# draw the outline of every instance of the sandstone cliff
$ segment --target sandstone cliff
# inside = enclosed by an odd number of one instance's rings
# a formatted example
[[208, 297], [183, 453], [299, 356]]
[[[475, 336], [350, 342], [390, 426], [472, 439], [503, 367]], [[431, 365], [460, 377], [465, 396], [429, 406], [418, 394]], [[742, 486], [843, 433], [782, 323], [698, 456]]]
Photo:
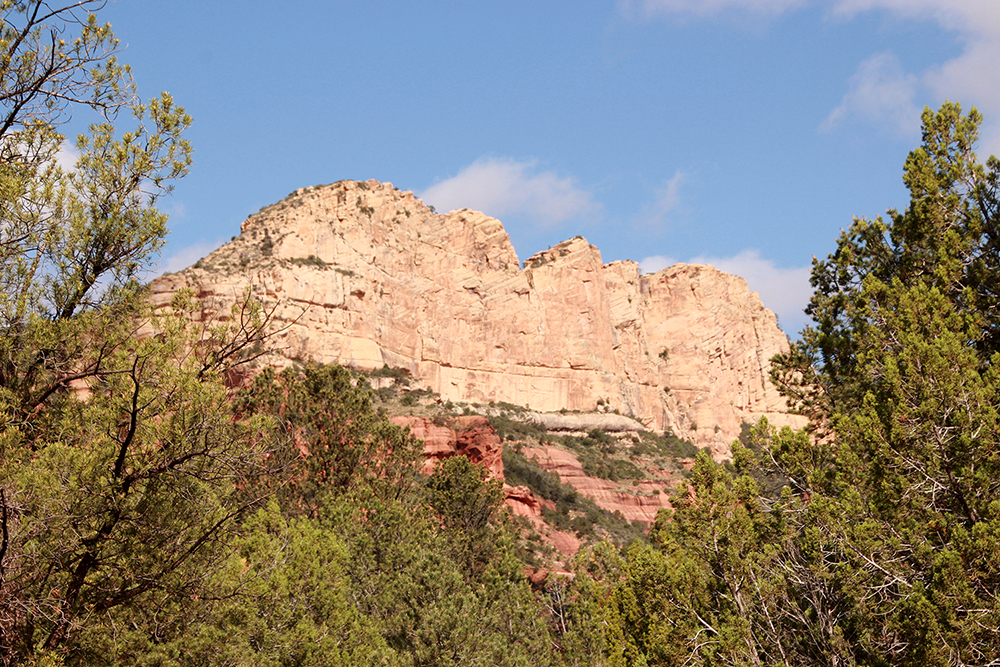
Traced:
[[435, 420], [425, 417], [395, 416], [390, 419], [396, 425], [408, 428], [413, 435], [424, 443], [424, 463], [421, 472], [429, 476], [440, 461], [455, 456], [464, 456], [474, 463], [482, 465], [488, 472], [491, 479], [504, 480], [502, 455], [503, 451], [502, 444], [496, 432], [489, 424], [487, 417], [477, 416], [460, 416]]
[[556, 473], [563, 484], [573, 487], [578, 493], [595, 501], [598, 506], [610, 512], [618, 512], [629, 522], [639, 521], [649, 527], [655, 520], [659, 509], [671, 507], [668, 499], [678, 480], [663, 480], [647, 479], [628, 484], [589, 476], [585, 473], [582, 465], [573, 453], [558, 447], [536, 445], [524, 447], [522, 452], [546, 470]]
[[500, 221], [468, 209], [435, 215], [417, 198], [386, 183], [346, 181], [302, 190], [246, 219], [237, 238], [187, 270], [157, 279], [151, 286], [155, 303], [164, 306], [178, 289], [191, 288], [202, 301], [205, 321], [223, 319], [248, 284], [264, 302], [276, 304], [275, 319], [285, 327], [274, 340], [283, 359], [311, 359], [361, 368], [403, 367], [447, 400], [476, 402], [505, 401], [540, 411], [608, 409], [635, 418], [651, 430], [669, 429], [725, 457], [743, 422], [765, 415], [779, 424], [792, 422], [767, 375], [768, 359], [789, 345], [774, 317], [742, 279], [705, 266], [679, 264], [651, 275], [641, 275], [635, 261], [603, 263], [599, 251], [579, 236], [532, 256], [521, 266]]

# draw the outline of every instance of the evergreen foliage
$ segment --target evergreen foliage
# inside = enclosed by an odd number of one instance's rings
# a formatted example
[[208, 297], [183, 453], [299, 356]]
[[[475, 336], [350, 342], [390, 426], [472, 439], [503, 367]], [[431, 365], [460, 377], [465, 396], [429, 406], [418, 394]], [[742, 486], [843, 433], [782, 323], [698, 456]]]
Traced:
[[938, 112], [924, 111], [924, 142], [906, 161], [904, 179], [912, 198], [905, 212], [889, 211], [888, 220], [857, 220], [840, 238], [836, 252], [813, 266], [814, 294], [809, 310], [816, 324], [788, 354], [776, 360], [775, 380], [811, 420], [809, 431], [775, 430], [763, 420], [734, 445], [735, 473], [700, 454], [688, 482], [671, 499], [673, 511], [661, 513], [651, 533], [652, 547], [636, 543], [622, 554], [592, 551], [578, 559], [575, 587], [580, 615], [571, 618], [563, 640], [585, 648], [595, 665], [988, 665], [1000, 660], [1000, 474], [997, 307], [1000, 161], [977, 164], [973, 149], [980, 119], [975, 110], [964, 116], [957, 105], [945, 104]]
[[[129, 69], [116, 61], [117, 38], [94, 14], [104, 3], [86, 0], [58, 8], [39, 2], [0, 2], [0, 451], [0, 665], [375, 665], [548, 664], [551, 650], [545, 618], [514, 557], [518, 537], [503, 518], [497, 486], [468, 464], [450, 463], [425, 485], [416, 475], [417, 442], [374, 409], [370, 390], [341, 368], [308, 364], [276, 374], [266, 371], [242, 392], [229, 388], [238, 366], [259, 354], [265, 344], [269, 317], [249, 296], [234, 308], [226, 325], [205, 329], [192, 315], [197, 305], [184, 294], [165, 310], [151, 311], [138, 280], [163, 242], [167, 222], [155, 203], [187, 169], [191, 149], [181, 135], [191, 120], [166, 94], [143, 105], [136, 97]], [[59, 166], [60, 123], [80, 104], [102, 113], [101, 121], [77, 141], [78, 159], [71, 172]]]
[[591, 499], [578, 493], [572, 486], [561, 483], [558, 475], [543, 468], [534, 460], [527, 457], [515, 449], [504, 448], [503, 457], [505, 481], [514, 486], [526, 486], [540, 499], [550, 501], [555, 508], [543, 507], [542, 515], [548, 525], [559, 530], [574, 532], [580, 538], [586, 540], [607, 540], [616, 545], [625, 545], [636, 539], [643, 539], [642, 528], [627, 521], [620, 512], [610, 512], [600, 507]]
[[273, 464], [281, 469], [289, 484], [271, 479], [262, 480], [287, 515], [314, 515], [323, 496], [345, 494], [360, 486], [378, 489], [383, 495], [398, 496], [402, 489], [414, 483], [421, 451], [418, 442], [375, 410], [372, 391], [366, 383], [357, 381], [344, 367], [309, 363], [286, 369], [277, 375], [268, 367], [255, 377], [252, 385], [236, 398], [245, 414], [264, 414], [274, 419], [286, 445], [274, 454]]
[[825, 437], [818, 445], [786, 434], [769, 438], [774, 462], [789, 473], [797, 498], [808, 498], [804, 514], [827, 532], [819, 545], [826, 563], [840, 561], [831, 580], [839, 584], [844, 646], [836, 651], [852, 661], [891, 664], [984, 664], [1000, 656], [997, 560], [983, 555], [996, 553], [1000, 514], [1000, 424], [997, 419], [999, 345], [997, 304], [1000, 255], [999, 161], [993, 156], [982, 166], [973, 151], [981, 118], [975, 110], [964, 116], [958, 105], [947, 103], [938, 110], [923, 113], [923, 144], [907, 158], [903, 177], [912, 197], [905, 212], [888, 211], [889, 220], [859, 220], [839, 239], [837, 252], [813, 268], [814, 295], [809, 311], [817, 325], [805, 331], [802, 342], [778, 366], [778, 378]]
[[[230, 381], [267, 343], [268, 315], [249, 297], [234, 307], [227, 324], [204, 330], [189, 295], [153, 313], [137, 280], [164, 239], [166, 220], [155, 203], [188, 168], [190, 148], [182, 136], [191, 119], [166, 95], [140, 104], [128, 68], [116, 61], [117, 38], [94, 14], [103, 2], [86, 0], [56, 8], [39, 1], [0, 3], [0, 666], [139, 665], [812, 665], [986, 665], [1000, 662], [1000, 309], [1000, 160], [978, 164], [973, 149], [981, 119], [951, 103], [923, 114], [923, 143], [906, 160], [904, 178], [912, 199], [904, 212], [853, 223], [832, 255], [813, 266], [812, 328], [775, 365], [775, 380], [811, 422], [808, 431], [776, 430], [763, 420], [734, 444], [734, 466], [723, 468], [702, 451], [645, 540], [620, 548], [608, 540], [583, 549], [571, 565], [573, 578], [555, 574], [534, 590], [523, 576], [519, 530], [504, 511], [502, 487], [464, 457], [448, 459], [427, 479], [418, 476], [419, 443], [376, 410], [370, 388], [343, 368], [308, 363], [261, 375], [238, 391]], [[575, 494], [509, 451], [509, 472], [582, 523], [595, 518]], [[642, 475], [632, 463], [612, 458], [620, 442], [598, 431], [566, 442], [589, 456], [591, 469], [611, 478]], [[58, 166], [61, 121], [82, 105], [103, 116], [76, 144], [80, 155], [72, 172]], [[689, 442], [642, 437], [639, 453], [691, 455]], [[505, 438], [538, 434], [502, 416], [494, 421]], [[384, 375], [405, 384], [408, 376], [385, 368]], [[129, 117], [127, 132], [110, 122]]]

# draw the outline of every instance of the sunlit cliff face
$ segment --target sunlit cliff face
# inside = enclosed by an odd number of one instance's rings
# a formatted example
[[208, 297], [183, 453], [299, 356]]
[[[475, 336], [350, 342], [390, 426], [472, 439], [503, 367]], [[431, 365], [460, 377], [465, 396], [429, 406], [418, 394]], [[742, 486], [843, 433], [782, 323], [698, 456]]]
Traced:
[[239, 237], [184, 271], [157, 279], [151, 286], [155, 303], [164, 306], [178, 289], [191, 288], [205, 301], [203, 317], [210, 321], [229, 316], [231, 306], [247, 287], [274, 311], [274, 365], [307, 358], [365, 369], [401, 366], [446, 400], [475, 402], [504, 401], [541, 411], [609, 409], [637, 419], [651, 430], [667, 429], [711, 448], [717, 458], [726, 458], [742, 423], [766, 415], [779, 424], [793, 422], [768, 377], [768, 360], [789, 345], [771, 313], [741, 279], [707, 266], [681, 264], [644, 276], [633, 261], [603, 264], [599, 250], [579, 236], [529, 257], [522, 266], [500, 221], [467, 209], [437, 215], [411, 194], [386, 183], [346, 181], [302, 190], [246, 219]]

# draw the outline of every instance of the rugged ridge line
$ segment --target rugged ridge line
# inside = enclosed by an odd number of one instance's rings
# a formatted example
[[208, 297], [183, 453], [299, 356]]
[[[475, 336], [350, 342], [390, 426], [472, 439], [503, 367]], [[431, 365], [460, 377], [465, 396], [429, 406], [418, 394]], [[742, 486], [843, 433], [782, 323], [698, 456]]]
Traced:
[[756, 421], [762, 414], [779, 424], [797, 424], [768, 378], [768, 359], [789, 347], [772, 314], [742, 279], [706, 266], [680, 264], [643, 276], [634, 261], [603, 262], [599, 251], [580, 236], [529, 257], [523, 270], [500, 220], [466, 209], [437, 215], [410, 192], [374, 180], [305, 188], [247, 218], [238, 237], [183, 272], [158, 278], [150, 285], [155, 305], [165, 306], [179, 289], [191, 288], [202, 301], [205, 322], [224, 320], [248, 284], [265, 303], [277, 304], [276, 320], [288, 326], [275, 338], [281, 355], [271, 363], [308, 358], [360, 368], [403, 367], [447, 400], [476, 402], [503, 401], [542, 411], [602, 409], [633, 417], [652, 430], [670, 429], [724, 458], [743, 421]]

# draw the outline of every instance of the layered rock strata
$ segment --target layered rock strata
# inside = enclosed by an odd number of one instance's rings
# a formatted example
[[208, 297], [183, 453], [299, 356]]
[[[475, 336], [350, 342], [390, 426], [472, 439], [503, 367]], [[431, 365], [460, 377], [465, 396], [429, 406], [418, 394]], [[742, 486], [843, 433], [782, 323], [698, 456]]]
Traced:
[[580, 494], [591, 499], [600, 507], [610, 512], [620, 512], [628, 522], [638, 521], [647, 526], [652, 525], [660, 508], [670, 508], [669, 497], [677, 481], [639, 480], [632, 482], [621, 482], [587, 476], [579, 460], [570, 451], [550, 446], [523, 447], [522, 452], [526, 457], [534, 460], [543, 468], [558, 475], [562, 483], [571, 486]]
[[156, 305], [165, 306], [179, 289], [192, 289], [202, 303], [205, 322], [224, 320], [247, 287], [274, 310], [278, 364], [306, 358], [364, 369], [401, 366], [445, 399], [483, 403], [504, 401], [542, 412], [606, 409], [636, 419], [650, 430], [670, 430], [725, 457], [742, 424], [765, 415], [778, 424], [793, 423], [768, 376], [768, 359], [789, 346], [774, 317], [742, 279], [706, 266], [681, 264], [644, 276], [634, 261], [603, 262], [599, 251], [580, 236], [531, 256], [522, 267], [500, 221], [467, 209], [436, 215], [410, 192], [400, 191], [388, 183], [343, 181], [332, 185], [303, 189], [243, 222], [240, 236], [188, 269], [156, 279], [151, 286]]
[[504, 480], [502, 453], [503, 449], [498, 435], [485, 417], [474, 415], [472, 416], [460, 416], [437, 420], [425, 417], [403, 416], [394, 416], [389, 419], [395, 424], [409, 429], [412, 435], [424, 443], [423, 453], [424, 461], [421, 472], [426, 475], [431, 474], [438, 463], [443, 460], [455, 456], [464, 456], [474, 463], [482, 465], [487, 471], [491, 479]]
[[506, 504], [514, 515], [525, 518], [539, 536], [554, 547], [563, 556], [571, 557], [579, 550], [581, 542], [574, 534], [560, 531], [548, 525], [542, 517], [542, 507], [555, 508], [553, 502], [537, 498], [527, 486], [511, 486], [505, 482], [502, 456], [503, 446], [495, 430], [490, 426], [487, 418], [480, 416], [461, 416], [435, 419], [423, 417], [401, 415], [390, 418], [393, 423], [408, 429], [417, 438], [423, 441], [424, 463], [421, 470], [422, 474], [430, 475], [439, 462], [454, 456], [464, 456], [474, 463], [481, 465], [487, 470], [489, 478], [503, 482], [503, 491]]

